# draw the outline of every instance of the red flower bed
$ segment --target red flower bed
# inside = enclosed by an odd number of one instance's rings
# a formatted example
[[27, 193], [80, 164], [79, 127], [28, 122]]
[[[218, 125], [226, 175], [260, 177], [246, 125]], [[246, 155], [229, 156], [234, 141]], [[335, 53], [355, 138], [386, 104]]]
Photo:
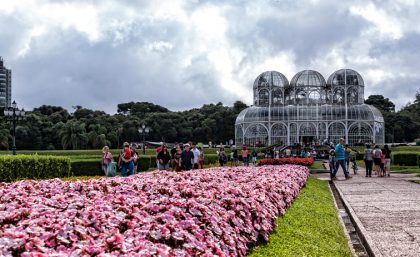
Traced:
[[308, 158], [285, 158], [269, 159], [265, 159], [261, 160], [258, 164], [258, 166], [269, 165], [280, 165], [289, 164], [296, 165], [309, 166], [313, 165], [314, 161], [314, 159], [310, 157]]
[[285, 212], [306, 182], [310, 171], [304, 166], [285, 165], [281, 166], [219, 168], [179, 173], [165, 172], [153, 172], [124, 178], [120, 177], [84, 181], [64, 182], [58, 179], [37, 182], [28, 180], [14, 183], [0, 183], [0, 256], [172, 256], [244, 256], [250, 246], [261, 240], [267, 240], [269, 233], [274, 229], [276, 217]]

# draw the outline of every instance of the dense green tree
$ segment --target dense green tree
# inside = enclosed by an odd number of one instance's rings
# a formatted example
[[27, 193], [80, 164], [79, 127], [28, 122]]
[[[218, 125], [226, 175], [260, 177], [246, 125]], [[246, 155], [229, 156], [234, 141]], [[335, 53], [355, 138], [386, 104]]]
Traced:
[[78, 149], [82, 149], [87, 144], [88, 140], [88, 139], [85, 128], [85, 124], [81, 122], [72, 120], [63, 125], [59, 132], [58, 132], [60, 137], [62, 146], [64, 150], [69, 149], [77, 150]]
[[395, 104], [387, 98], [383, 98], [385, 97], [381, 95], [370, 95], [366, 101], [365, 99], [365, 104], [373, 105], [374, 106], [380, 110], [384, 112], [395, 112]]
[[[146, 102], [133, 102], [118, 104], [118, 113], [111, 115], [101, 111], [90, 110], [81, 106], [74, 106], [75, 111], [71, 114], [62, 107], [45, 105], [28, 112], [24, 121], [19, 121], [16, 131], [16, 141], [18, 149], [97, 149], [105, 145], [109, 145], [114, 148], [120, 147], [124, 141], [133, 142], [142, 142], [142, 137], [138, 130], [143, 123], [151, 129], [146, 137], [146, 141], [185, 142], [190, 141], [207, 143], [211, 141], [215, 143], [224, 143], [234, 138], [234, 128], [236, 117], [247, 105], [240, 101], [236, 101], [231, 107], [225, 106], [221, 103], [204, 105], [200, 108], [177, 112], [173, 112], [164, 107]], [[420, 94], [417, 92], [415, 101], [406, 105], [401, 111], [395, 112], [395, 106], [389, 99], [379, 95], [370, 96], [365, 102], [375, 106], [380, 109], [384, 117], [386, 126], [385, 128], [386, 142], [400, 142], [411, 141], [415, 138], [420, 136]], [[11, 143], [11, 125], [1, 118], [0, 123], [0, 149], [10, 149]]]

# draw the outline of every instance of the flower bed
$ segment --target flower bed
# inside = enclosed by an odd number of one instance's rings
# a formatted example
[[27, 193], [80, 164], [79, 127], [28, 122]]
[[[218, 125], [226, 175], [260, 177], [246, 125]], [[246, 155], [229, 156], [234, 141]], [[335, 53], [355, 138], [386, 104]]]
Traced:
[[268, 240], [268, 235], [273, 229], [277, 216], [284, 213], [305, 183], [309, 175], [309, 170], [304, 166], [285, 165], [281, 166], [218, 168], [179, 173], [163, 172], [155, 172], [133, 176], [126, 178], [119, 177], [94, 180], [64, 182], [59, 179], [36, 182], [30, 180], [13, 183], [0, 183], [0, 255], [43, 256], [88, 256], [104, 254], [135, 256], [215, 256], [244, 256], [250, 246], [261, 240]]
[[258, 164], [259, 166], [268, 165], [280, 165], [289, 164], [298, 165], [309, 166], [313, 165], [314, 161], [314, 159], [310, 157], [306, 158], [283, 158], [269, 159], [265, 159], [261, 160]]

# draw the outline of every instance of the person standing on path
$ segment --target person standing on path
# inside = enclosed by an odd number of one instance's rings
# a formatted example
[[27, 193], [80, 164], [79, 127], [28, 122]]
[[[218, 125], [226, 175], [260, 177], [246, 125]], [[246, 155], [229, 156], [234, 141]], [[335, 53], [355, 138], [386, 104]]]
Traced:
[[388, 146], [389, 145], [385, 145], [384, 148], [386, 152], [385, 153], [385, 174], [386, 172], [385, 176], [390, 176], [391, 157], [391, 151]]
[[182, 152], [181, 157], [182, 169], [185, 171], [191, 170], [193, 166], [194, 160], [194, 155], [192, 151], [190, 151], [190, 146], [189, 144], [185, 144], [185, 150]]
[[366, 177], [371, 177], [372, 173], [373, 158], [371, 146], [368, 143], [364, 152], [364, 159], [366, 170]]
[[336, 180], [337, 178], [335, 177], [336, 171], [336, 164], [337, 160], [336, 159], [336, 154], [334, 150], [332, 148], [329, 153], [329, 161], [330, 177], [331, 180]]
[[376, 175], [380, 176], [381, 174], [381, 158], [382, 152], [380, 148], [379, 149], [379, 145], [375, 145], [373, 152], [373, 158], [375, 166]]
[[104, 172], [106, 176], [108, 172], [108, 167], [112, 161], [113, 159], [113, 157], [110, 151], [108, 146], [104, 146], [102, 150], [103, 155], [102, 156], [102, 162], [101, 160], [102, 168]]
[[244, 166], [249, 166], [248, 155], [248, 150], [246, 146], [244, 145], [242, 148], [242, 157]]
[[340, 138], [338, 143], [335, 148], [336, 155], [337, 157], [337, 161], [335, 173], [333, 177], [335, 177], [338, 171], [340, 165], [342, 168], [346, 179], [350, 179], [351, 177], [349, 174], [349, 173], [346, 168], [345, 153], [344, 142], [345, 142], [344, 138]]

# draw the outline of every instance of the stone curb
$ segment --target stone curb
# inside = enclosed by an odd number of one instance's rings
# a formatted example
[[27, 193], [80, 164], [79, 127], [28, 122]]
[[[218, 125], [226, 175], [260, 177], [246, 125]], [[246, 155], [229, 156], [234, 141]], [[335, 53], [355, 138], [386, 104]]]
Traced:
[[348, 203], [339, 187], [334, 183], [337, 183], [333, 181], [334, 184], [336, 188], [340, 198], [343, 203], [344, 207], [348, 213], [351, 220], [358, 234], [364, 245], [369, 256], [376, 257], [381, 257], [383, 256], [379, 249], [376, 247], [374, 242], [368, 234], [362, 223], [357, 216], [351, 207], [352, 206]]
[[[334, 196], [330, 183], [328, 183], [328, 187], [330, 192], [333, 199], [334, 204], [336, 211], [337, 216], [339, 217], [339, 221], [341, 225], [344, 232], [345, 236], [347, 239], [348, 245], [351, 251], [353, 257], [355, 257], [357, 256], [353, 246], [351, 242], [351, 239], [346, 227], [342, 218], [340, 214], [339, 209]], [[340, 197], [341, 199], [341, 196]]]

